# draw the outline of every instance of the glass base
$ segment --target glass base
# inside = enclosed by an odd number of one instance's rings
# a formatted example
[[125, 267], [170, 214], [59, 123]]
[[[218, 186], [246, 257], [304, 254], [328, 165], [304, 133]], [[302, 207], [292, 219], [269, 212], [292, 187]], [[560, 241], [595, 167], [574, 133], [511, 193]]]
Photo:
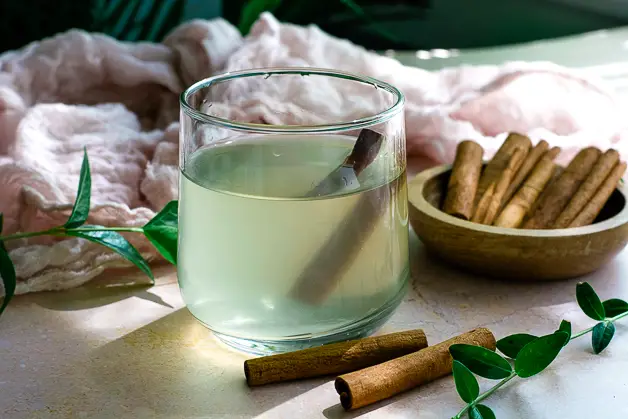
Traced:
[[399, 291], [395, 297], [377, 311], [362, 319], [337, 329], [331, 330], [323, 334], [301, 335], [297, 337], [278, 340], [259, 340], [236, 337], [213, 331], [214, 336], [229, 346], [241, 351], [257, 355], [268, 355], [299, 350], [331, 343], [362, 338], [370, 335], [382, 326], [392, 315], [401, 302], [407, 290], [407, 282]]

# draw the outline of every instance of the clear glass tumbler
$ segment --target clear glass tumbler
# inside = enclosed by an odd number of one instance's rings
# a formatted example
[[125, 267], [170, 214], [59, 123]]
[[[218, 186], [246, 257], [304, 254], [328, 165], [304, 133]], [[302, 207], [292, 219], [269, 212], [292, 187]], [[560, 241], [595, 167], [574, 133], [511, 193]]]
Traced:
[[178, 278], [183, 298], [190, 312], [225, 342], [240, 349], [259, 354], [288, 351], [370, 334], [390, 316], [402, 299], [409, 276], [408, 249], [408, 223], [403, 95], [393, 86], [374, 79], [331, 70], [307, 68], [273, 68], [229, 73], [199, 81], [181, 95], [179, 230]]

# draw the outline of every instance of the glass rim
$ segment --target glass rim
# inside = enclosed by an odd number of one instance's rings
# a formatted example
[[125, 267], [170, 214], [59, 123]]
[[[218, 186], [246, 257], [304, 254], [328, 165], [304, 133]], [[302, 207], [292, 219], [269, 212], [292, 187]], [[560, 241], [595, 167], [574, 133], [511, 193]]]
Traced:
[[[265, 68], [249, 69], [223, 73], [203, 79], [193, 84], [182, 92], [180, 96], [180, 107], [190, 117], [196, 120], [234, 130], [258, 133], [296, 133], [319, 132], [334, 132], [345, 131], [363, 128], [388, 121], [402, 111], [405, 101], [405, 97], [399, 89], [388, 83], [370, 77], [337, 70], [312, 67], [271, 67]], [[200, 90], [211, 86], [217, 83], [245, 77], [280, 75], [291, 75], [315, 75], [331, 77], [368, 84], [391, 93], [396, 99], [393, 104], [382, 111], [370, 116], [349, 121], [343, 121], [327, 124], [305, 125], [279, 125], [238, 122], [204, 113], [193, 108], [188, 102], [189, 98]]]

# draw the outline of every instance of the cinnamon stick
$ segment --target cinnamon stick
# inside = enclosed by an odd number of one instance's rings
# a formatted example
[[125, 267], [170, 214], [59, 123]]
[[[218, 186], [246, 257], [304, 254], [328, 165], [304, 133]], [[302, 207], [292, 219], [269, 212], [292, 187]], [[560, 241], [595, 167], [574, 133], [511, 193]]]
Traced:
[[[536, 200], [527, 212], [524, 218], [524, 224], [535, 212], [540, 202], [543, 202], [546, 198], [548, 191], [552, 189], [551, 186], [560, 176], [561, 172], [561, 168], [557, 165], [555, 165], [551, 176], [544, 189], [539, 195]], [[549, 156], [550, 151], [545, 155]]]
[[495, 187], [495, 191], [492, 196], [487, 210], [482, 224], [491, 225], [498, 212], [502, 205], [502, 201], [509, 184], [517, 171], [523, 162], [526, 153], [521, 149], [517, 149], [513, 154], [507, 166], [498, 181]]
[[560, 147], [552, 147], [551, 149], [547, 151], [544, 155], [544, 157], [548, 157], [550, 160], [554, 160], [558, 155], [560, 153], [561, 149]]
[[466, 140], [461, 142], [457, 147], [456, 154], [448, 184], [446, 199], [443, 207], [443, 211], [448, 214], [462, 219], [469, 220], [473, 214], [473, 207], [482, 166], [482, 158], [484, 150], [480, 145], [473, 141]]
[[526, 154], [531, 147], [531, 142], [528, 137], [515, 133], [511, 133], [506, 139], [502, 145], [485, 167], [483, 172], [480, 178], [476, 194], [476, 200], [475, 207], [477, 208], [479, 201], [483, 196], [492, 183], [496, 183], [504, 170], [507, 166], [515, 150], [522, 149]]
[[494, 193], [495, 189], [495, 183], [492, 183], [489, 187], [484, 193], [478, 203], [473, 216], [471, 220], [473, 222], [479, 223], [483, 221], [492, 197]]
[[550, 145], [545, 140], [541, 140], [538, 144], [531, 149], [520, 168], [517, 172], [505, 193], [503, 199], [504, 204], [508, 202], [512, 197], [535, 167], [540, 160], [546, 153]]
[[549, 185], [547, 192], [530, 218], [524, 224], [524, 228], [533, 229], [543, 229], [550, 228], [563, 210], [589, 173], [601, 154], [600, 150], [593, 147], [589, 147], [582, 150], [578, 153], [559, 177]]
[[322, 304], [333, 291], [341, 278], [358, 256], [364, 244], [375, 230], [378, 222], [391, 210], [391, 206], [395, 205], [400, 190], [406, 183], [406, 171], [390, 184], [362, 193], [356, 204], [343, 218], [338, 229], [334, 231], [307, 264], [299, 275], [289, 292], [290, 297], [305, 303], [316, 305]]
[[585, 180], [581, 185], [566, 207], [559, 216], [554, 225], [554, 228], [567, 228], [573, 220], [581, 211], [585, 207], [619, 161], [619, 153], [613, 149], [609, 149], [600, 157]]
[[427, 340], [423, 330], [413, 330], [326, 345], [287, 353], [247, 360], [244, 364], [245, 377], [249, 386], [255, 386], [272, 383], [349, 372], [381, 363], [422, 349], [427, 347]]
[[599, 189], [576, 217], [569, 225], [569, 227], [578, 227], [591, 224], [600, 212], [617, 186], [617, 184], [625, 172], [627, 166], [625, 162], [622, 162], [614, 167], [613, 169], [604, 181]]
[[[300, 274], [289, 293], [291, 297], [308, 304], [321, 304], [335, 288], [343, 273], [347, 270], [358, 255], [364, 243], [369, 239], [382, 215], [386, 213], [396, 198], [399, 186], [407, 181], [405, 171], [390, 186], [386, 185], [363, 193], [354, 207], [339, 223], [339, 227], [313, 256]], [[356, 189], [359, 185], [357, 176], [372, 163], [378, 154], [385, 137], [374, 131], [367, 129], [362, 129], [350, 154], [340, 166], [333, 171], [305, 196], [318, 196], [337, 192], [342, 189], [349, 183]]]
[[489, 330], [484, 328], [479, 328], [438, 344], [392, 360], [338, 377], [335, 382], [335, 388], [339, 395], [342, 406], [347, 410], [351, 410], [377, 402], [449, 374], [452, 370], [452, 358], [449, 352], [449, 347], [454, 344], [468, 344], [482, 346], [495, 351], [496, 343], [495, 338]]
[[[547, 194], [548, 188], [561, 174], [561, 170], [559, 166], [555, 165], [553, 172], [550, 178], [542, 192], [539, 195], [536, 200], [527, 212], [524, 221], [527, 221], [526, 217], [530, 217], [535, 211], [539, 203], [546, 199], [545, 196]], [[553, 147], [545, 153], [543, 157], [547, 157], [549, 159], [553, 161], [560, 153], [561, 149], [560, 147]]]
[[493, 224], [496, 226], [510, 228], [518, 228], [521, 224], [525, 216], [536, 201], [550, 180], [554, 172], [556, 166], [549, 156], [543, 156], [533, 169], [531, 174], [527, 178], [523, 184], [512, 198], [506, 205]]

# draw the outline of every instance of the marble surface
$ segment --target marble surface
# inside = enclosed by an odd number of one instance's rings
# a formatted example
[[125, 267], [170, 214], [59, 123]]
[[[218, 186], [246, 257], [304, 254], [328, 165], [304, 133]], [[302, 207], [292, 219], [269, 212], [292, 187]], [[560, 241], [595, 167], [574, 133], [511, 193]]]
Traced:
[[[61, 293], [45, 293], [18, 297], [0, 320], [0, 417], [5, 418], [303, 418], [449, 418], [462, 407], [451, 378], [444, 378], [377, 404], [349, 413], [343, 412], [331, 379], [316, 379], [249, 389], [244, 381], [243, 362], [248, 356], [229, 349], [214, 339], [209, 331], [194, 320], [183, 306], [173, 273], [167, 270], [160, 275], [156, 286], [116, 286], [120, 279], [133, 279], [125, 274], [104, 278], [81, 288]], [[539, 334], [552, 332], [563, 318], [573, 322], [576, 331], [593, 324], [580, 311], [575, 303], [575, 280], [547, 283], [512, 283], [471, 276], [454, 270], [429, 257], [414, 235], [411, 252], [414, 279], [402, 306], [379, 333], [423, 327], [430, 342], [437, 342], [477, 326], [488, 326], [498, 337], [522, 331]], [[528, 380], [515, 380], [486, 401], [501, 418], [628, 418], [628, 356], [628, 324], [619, 323], [614, 341], [602, 355], [592, 355], [588, 335], [572, 342], [549, 369]], [[603, 269], [587, 278], [603, 297], [628, 298], [628, 249]], [[487, 388], [489, 381], [481, 381], [482, 388]]]

